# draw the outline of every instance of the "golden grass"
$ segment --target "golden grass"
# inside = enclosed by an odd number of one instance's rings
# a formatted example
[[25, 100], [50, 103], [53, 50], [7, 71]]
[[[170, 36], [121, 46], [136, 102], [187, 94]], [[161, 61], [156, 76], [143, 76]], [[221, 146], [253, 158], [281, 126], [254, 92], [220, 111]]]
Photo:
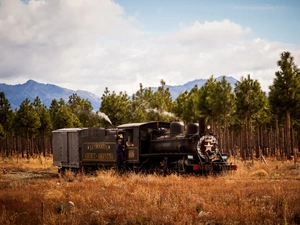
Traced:
[[152, 224], [295, 224], [300, 223], [300, 168], [291, 162], [280, 162], [268, 160], [266, 165], [257, 160], [254, 164], [247, 162], [238, 162], [238, 171], [220, 176], [179, 176], [174, 174], [166, 177], [155, 175], [130, 174], [118, 175], [113, 170], [99, 171], [93, 176], [79, 174], [75, 175], [68, 171], [64, 176], [48, 177], [20, 177], [20, 179], [13, 179], [14, 175], [18, 176], [27, 171], [49, 171], [55, 175], [57, 169], [51, 166], [51, 158], [42, 159], [42, 163], [36, 159], [26, 160], [6, 159], [0, 162], [1, 168], [6, 166], [9, 173], [0, 175], [0, 224]]
[[40, 170], [46, 171], [44, 170], [51, 171], [57, 171], [57, 168], [53, 167], [52, 165], [53, 161], [52, 160], [52, 156], [42, 157], [44, 156], [37, 156], [37, 155], [33, 157], [28, 159], [27, 158], [15, 157], [3, 157], [2, 155], [2, 160], [0, 160], [0, 168], [3, 169], [4, 167], [8, 170], [13, 171], [22, 171], [35, 170], [42, 171]]

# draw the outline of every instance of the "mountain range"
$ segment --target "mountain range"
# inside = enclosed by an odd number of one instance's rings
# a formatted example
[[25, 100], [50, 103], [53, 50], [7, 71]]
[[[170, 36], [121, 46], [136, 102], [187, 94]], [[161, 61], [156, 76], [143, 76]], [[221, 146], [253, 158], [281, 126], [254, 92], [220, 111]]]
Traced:
[[[179, 94], [187, 90], [188, 91], [189, 91], [196, 85], [197, 85], [199, 89], [201, 87], [206, 83], [207, 79], [195, 79], [197, 80], [190, 81], [182, 85], [176, 85], [174, 86], [166, 85], [167, 88], [169, 88], [171, 95], [173, 100], [175, 100]], [[227, 76], [225, 76], [226, 80], [231, 84], [232, 88], [234, 88], [237, 81], [235, 78]], [[220, 76], [215, 79], [220, 82], [223, 76]], [[153, 90], [157, 90], [157, 87], [155, 87], [151, 89]]]
[[[90, 92], [82, 90], [78, 90], [76, 91], [68, 89], [52, 84], [47, 84], [39, 83], [33, 80], [28, 80], [25, 84], [9, 85], [4, 83], [0, 83], [0, 92], [4, 92], [6, 97], [9, 101], [13, 110], [17, 109], [27, 97], [32, 103], [38, 95], [41, 101], [41, 102], [49, 108], [53, 99], [58, 99], [63, 98], [67, 102], [72, 94], [75, 93], [82, 98], [87, 99], [91, 102], [92, 106], [95, 111], [99, 110], [101, 102], [101, 98]], [[190, 91], [197, 83], [198, 88], [204, 85], [207, 79], [196, 79], [196, 80], [188, 82], [182, 85], [170, 86], [172, 85], [166, 85], [166, 88], [169, 88], [173, 101], [181, 93], [185, 91]], [[234, 86], [237, 81], [234, 77], [226, 77], [226, 79], [232, 86], [234, 89]], [[221, 76], [215, 79], [220, 81], [223, 77]], [[153, 87], [152, 90], [156, 91], [158, 87]]]

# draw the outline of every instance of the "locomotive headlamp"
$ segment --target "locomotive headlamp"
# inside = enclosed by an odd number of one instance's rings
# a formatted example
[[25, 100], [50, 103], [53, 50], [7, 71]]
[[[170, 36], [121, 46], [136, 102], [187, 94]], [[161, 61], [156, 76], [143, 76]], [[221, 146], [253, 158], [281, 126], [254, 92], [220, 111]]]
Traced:
[[188, 155], [187, 158], [193, 160], [194, 159], [193, 155]]
[[221, 158], [225, 161], [227, 161], [228, 157], [229, 159], [228, 154], [224, 153], [222, 155], [221, 153]]

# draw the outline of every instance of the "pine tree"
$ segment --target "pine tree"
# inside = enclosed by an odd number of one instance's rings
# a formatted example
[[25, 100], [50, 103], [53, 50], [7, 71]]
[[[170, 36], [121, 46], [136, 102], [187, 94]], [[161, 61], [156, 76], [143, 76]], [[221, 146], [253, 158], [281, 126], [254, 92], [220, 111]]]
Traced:
[[217, 82], [216, 80], [212, 75], [201, 88], [200, 88], [198, 96], [197, 110], [199, 113], [199, 115], [205, 117], [210, 122], [211, 128], [211, 132], [215, 133], [216, 131], [216, 119], [219, 114], [219, 107], [216, 100], [216, 96], [218, 95], [217, 90]]
[[41, 101], [39, 97], [37, 96], [34, 101], [33, 104], [34, 107], [39, 117], [40, 123], [41, 124], [39, 128], [38, 129], [38, 143], [37, 145], [39, 150], [39, 154], [42, 150], [44, 158], [46, 155], [46, 138], [50, 136], [52, 127], [52, 124], [49, 111], [45, 105], [41, 103]]
[[6, 151], [6, 154], [7, 156], [13, 152], [9, 151], [9, 140], [12, 136], [12, 132], [11, 130], [13, 117], [13, 113], [11, 109], [11, 106], [8, 99], [6, 97], [4, 92], [0, 92], [0, 142], [1, 144], [0, 151]]
[[259, 112], [259, 111], [264, 109], [264, 101], [262, 101], [265, 97], [265, 93], [261, 89], [259, 82], [250, 78], [250, 75], [248, 75], [247, 78], [242, 78], [241, 81], [238, 81], [234, 90], [235, 95], [236, 99], [236, 112], [238, 116], [243, 123], [244, 127], [243, 128], [245, 140], [244, 141], [244, 146], [245, 144], [244, 150], [242, 156], [245, 160], [250, 155], [253, 161], [252, 136], [252, 124], [253, 116]]
[[282, 123], [285, 119], [285, 150], [288, 159], [291, 159], [292, 150], [291, 147], [291, 120], [295, 118], [300, 105], [300, 72], [296, 65], [292, 56], [290, 52], [284, 52], [280, 54], [280, 59], [277, 63], [278, 67], [279, 65], [280, 70], [275, 73], [275, 79], [273, 80], [273, 84], [269, 87], [270, 91], [269, 94], [269, 98], [271, 109], [273, 114], [278, 115], [278, 120]]
[[27, 159], [30, 155], [34, 154], [33, 153], [33, 139], [38, 133], [38, 129], [40, 128], [41, 124], [39, 116], [35, 109], [33, 105], [27, 97], [21, 104], [19, 109], [16, 113], [15, 117], [14, 118], [14, 129], [15, 133], [21, 137], [25, 142], [26, 143], [21, 145], [22, 155], [23, 158], [24, 156], [24, 147], [26, 150]]
[[121, 124], [130, 122], [131, 114], [130, 108], [130, 104], [131, 104], [128, 96], [126, 92], [121, 92], [117, 95], [114, 91], [111, 94], [107, 87], [106, 88], [101, 98], [102, 102], [101, 101], [100, 112], [101, 112], [107, 115], [107, 116], [112, 123], [112, 125], [117, 126]]
[[95, 124], [94, 116], [92, 111], [93, 109], [91, 102], [87, 99], [84, 99], [79, 96], [75, 93], [70, 96], [69, 97], [68, 104], [72, 111], [78, 118], [83, 127], [93, 127]]

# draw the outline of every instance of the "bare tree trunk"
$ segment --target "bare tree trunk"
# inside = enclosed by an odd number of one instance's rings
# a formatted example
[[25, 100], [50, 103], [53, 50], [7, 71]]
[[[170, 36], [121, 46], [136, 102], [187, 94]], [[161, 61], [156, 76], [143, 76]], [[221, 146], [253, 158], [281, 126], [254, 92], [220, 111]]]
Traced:
[[9, 149], [7, 147], [7, 138], [5, 138], [5, 145], [4, 150], [6, 153], [6, 157], [9, 157]]
[[211, 119], [211, 131], [214, 135], [215, 131], [215, 125], [214, 116], [212, 116]]
[[[274, 150], [273, 146], [272, 146], [270, 141], [272, 136], [274, 137], [273, 139], [271, 140], [275, 140], [275, 138], [274, 133], [273, 135], [273, 130], [274, 129], [270, 128], [270, 132], [268, 132], [266, 127], [265, 126], [266, 140], [267, 138], [266, 142], [265, 146], [266, 146], [267, 155], [269, 158], [272, 154], [273, 148]], [[274, 154], [275, 156], [275, 153]]]
[[46, 157], [46, 139], [44, 134], [42, 139], [43, 147], [43, 156]]
[[234, 131], [233, 130], [229, 131], [230, 138], [229, 136], [230, 140], [230, 146], [232, 154], [233, 155], [236, 157], [235, 147], [233, 137]]
[[291, 160], [291, 151], [292, 153], [291, 148], [291, 123], [290, 112], [287, 111], [286, 114], [286, 138], [285, 142], [286, 148], [287, 159]]
[[230, 154], [228, 149], [229, 147], [229, 142], [228, 144], [229, 140], [228, 133], [227, 122], [226, 115], [224, 115], [223, 119], [224, 117], [224, 148], [225, 152]]
[[291, 143], [290, 141], [291, 144], [291, 154], [294, 155], [294, 132], [292, 126], [290, 131]]
[[27, 159], [29, 159], [29, 144], [30, 140], [29, 142], [29, 136], [27, 131], [26, 140], [26, 151]]
[[253, 142], [252, 138], [253, 140], [252, 129], [252, 119], [253, 118], [249, 117], [248, 127], [249, 131], [249, 143], [250, 155], [252, 162], [253, 163], [254, 163], [253, 152]]
[[[276, 139], [275, 134], [275, 129], [274, 131], [271, 127], [270, 129], [270, 132], [268, 134], [267, 146], [269, 149], [268, 148], [269, 152], [268, 155], [271, 156], [275, 156], [275, 144], [276, 140], [274, 139]], [[270, 140], [275, 140], [273, 141]]]
[[261, 148], [261, 126], [259, 125], [258, 125], [256, 130], [255, 128], [256, 134], [256, 146], [255, 148], [256, 152], [255, 157], [258, 158], [259, 158], [260, 154], [260, 150], [261, 151], [263, 152], [263, 148]]
[[249, 144], [249, 136], [250, 138], [249, 131], [249, 126], [248, 128], [249, 123], [248, 122], [248, 118], [246, 118], [245, 129], [245, 136], [246, 152], [246, 158], [249, 158], [250, 157], [249, 150], [250, 145]]
[[294, 163], [296, 166], [297, 162], [297, 150], [294, 144], [295, 144], [294, 141], [295, 136], [294, 135], [294, 131], [293, 128], [291, 132], [292, 134], [292, 148], [294, 159]]
[[224, 153], [224, 147], [223, 142], [224, 144], [223, 140], [224, 136], [222, 131], [221, 130], [221, 125], [219, 124], [217, 128], [219, 136], [219, 148], [221, 151], [221, 153]]
[[247, 127], [247, 123], [245, 120], [245, 124], [243, 126], [243, 135], [242, 133], [243, 140], [242, 144], [243, 148], [243, 158], [246, 162], [246, 160], [248, 156], [248, 138]]
[[276, 118], [276, 124], [275, 139], [275, 154], [277, 154], [279, 149], [280, 149], [280, 144], [279, 129], [278, 118]]
[[295, 147], [294, 156], [295, 154], [294, 159], [294, 164], [298, 163], [297, 162], [297, 156], [299, 155], [297, 155], [299, 151], [300, 147], [300, 130], [298, 127], [298, 146], [297, 144], [298, 148], [297, 150]]
[[286, 152], [284, 148], [285, 147], [284, 143], [286, 135], [285, 134], [285, 130], [282, 126], [281, 130], [280, 141], [279, 139], [280, 147], [280, 151], [281, 159], [284, 159], [286, 155]]
[[5, 145], [4, 149], [6, 150], [7, 154], [7, 156], [12, 155], [10, 151], [9, 152], [8, 143], [8, 136], [6, 133], [5, 141]]
[[20, 145], [19, 144], [19, 148], [21, 148], [21, 152], [22, 158], [26, 157], [24, 155], [24, 138], [20, 137], [19, 137], [20, 138], [20, 142], [18, 141]]

